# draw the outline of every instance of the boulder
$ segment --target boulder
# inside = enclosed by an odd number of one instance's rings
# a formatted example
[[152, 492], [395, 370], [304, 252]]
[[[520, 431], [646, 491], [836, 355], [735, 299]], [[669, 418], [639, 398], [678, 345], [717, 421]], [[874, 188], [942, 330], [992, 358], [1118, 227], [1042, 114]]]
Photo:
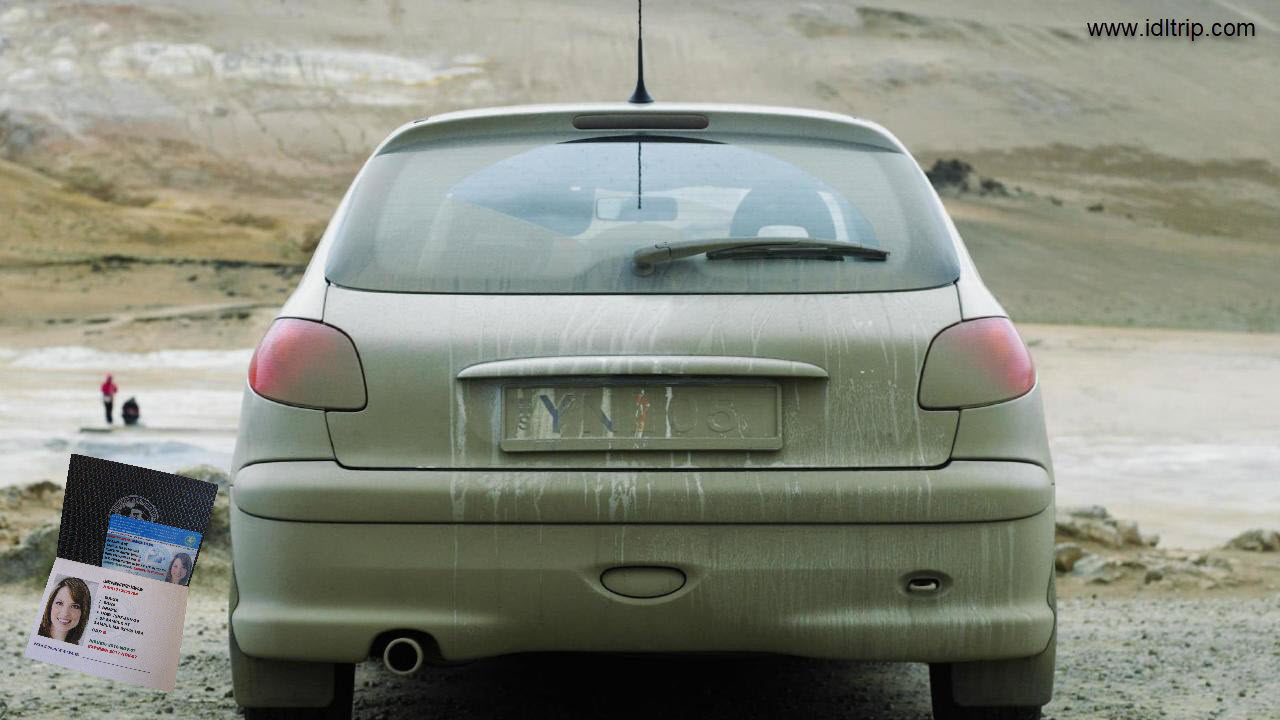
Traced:
[[213, 483], [219, 486], [220, 489], [226, 489], [230, 483], [230, 478], [228, 472], [216, 466], [205, 464], [190, 467], [177, 471], [175, 474], [186, 477]]
[[0, 583], [16, 582], [48, 574], [56, 556], [58, 543], [58, 525], [50, 523], [38, 527], [29, 532], [19, 545], [0, 552]]
[[1058, 543], [1055, 548], [1055, 567], [1057, 571], [1062, 573], [1071, 572], [1077, 561], [1078, 561], [1087, 554], [1080, 546], [1074, 543]]
[[1135, 521], [1119, 520], [1111, 516], [1105, 507], [1096, 505], [1059, 508], [1056, 520], [1056, 534], [1062, 537], [1097, 543], [1108, 547], [1117, 548], [1128, 546], [1155, 546], [1159, 540], [1159, 535], [1143, 535]]
[[1270, 530], [1255, 528], [1242, 533], [1231, 540], [1224, 547], [1228, 549], [1233, 549], [1257, 552], [1273, 552], [1280, 551], [1280, 533]]
[[962, 192], [968, 192], [970, 188], [969, 179], [973, 172], [973, 168], [971, 164], [958, 159], [944, 160], [940, 159], [935, 161], [932, 167], [926, 171], [926, 176], [934, 187], [939, 190], [954, 188]]
[[229, 525], [229, 501], [227, 493], [221, 491], [215, 499], [210, 518], [202, 543], [204, 548], [216, 548], [226, 550], [230, 548]]
[[49, 480], [43, 480], [24, 486], [10, 486], [4, 490], [4, 501], [11, 505], [16, 505], [24, 502], [35, 501], [41, 502], [53, 499], [64, 490], [61, 486]]
[[1056, 520], [1056, 532], [1059, 536], [1098, 543], [1110, 547], [1120, 547], [1124, 545], [1124, 540], [1120, 533], [1113, 527], [1101, 521], [1069, 517]]
[[175, 474], [217, 484], [219, 489], [214, 501], [208, 526], [202, 540], [202, 549], [214, 548], [228, 550], [230, 545], [229, 530], [229, 499], [230, 477], [226, 471], [213, 465], [204, 464], [179, 470]]
[[1082, 558], [1074, 564], [1072, 574], [1084, 578], [1089, 584], [1108, 584], [1124, 577], [1125, 571], [1123, 564], [1115, 559], [1096, 555], [1089, 555]]
[[1136, 522], [1128, 520], [1116, 520], [1114, 527], [1115, 530], [1124, 544], [1131, 545], [1145, 545]]
[[977, 176], [972, 165], [962, 160], [954, 158], [949, 160], [938, 159], [926, 172], [927, 177], [936, 190], [943, 193], [968, 193], [976, 191], [980, 196], [989, 196], [1010, 197], [1011, 193], [1003, 183], [996, 179]]
[[1111, 518], [1110, 514], [1104, 506], [1098, 505], [1088, 505], [1084, 506], [1067, 506], [1059, 509], [1059, 514], [1069, 516], [1067, 517], [1101, 520], [1107, 520]]

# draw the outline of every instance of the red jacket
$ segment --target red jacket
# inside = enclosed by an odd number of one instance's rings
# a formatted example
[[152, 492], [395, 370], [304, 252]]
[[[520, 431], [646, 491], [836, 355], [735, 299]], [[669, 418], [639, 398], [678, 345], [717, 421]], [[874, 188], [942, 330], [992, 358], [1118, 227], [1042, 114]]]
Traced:
[[112, 397], [116, 394], [118, 390], [117, 386], [113, 382], [111, 376], [108, 376], [106, 380], [101, 387], [101, 391], [104, 397]]

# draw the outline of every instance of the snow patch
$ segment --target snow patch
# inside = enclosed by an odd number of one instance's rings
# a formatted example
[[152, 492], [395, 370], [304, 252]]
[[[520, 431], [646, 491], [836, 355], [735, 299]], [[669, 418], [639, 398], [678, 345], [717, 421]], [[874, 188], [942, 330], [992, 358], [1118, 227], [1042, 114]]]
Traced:
[[106, 53], [99, 65], [104, 73], [118, 76], [175, 79], [193, 79], [246, 82], [309, 87], [314, 86], [327, 87], [366, 84], [413, 86], [431, 85], [456, 77], [480, 73], [484, 58], [478, 55], [466, 55], [455, 58], [453, 65], [443, 65], [378, 53], [334, 50], [289, 50], [269, 48], [220, 52], [204, 44], [174, 44], [154, 42], [138, 42], [113, 48]]
[[78, 77], [80, 73], [78, 66], [73, 60], [66, 58], [56, 58], [50, 63], [49, 68], [52, 76], [58, 80], [63, 82], [72, 80]]
[[31, 13], [27, 8], [21, 7], [14, 7], [0, 14], [0, 25], [7, 25], [20, 24], [31, 20]]
[[69, 38], [63, 37], [56, 44], [49, 54], [55, 57], [73, 57], [79, 54], [78, 48]]
[[193, 369], [197, 368], [218, 369], [247, 368], [253, 353], [253, 349], [231, 350], [168, 350], [144, 353], [127, 353], [105, 352], [82, 346], [44, 347], [28, 351], [0, 351], [0, 361], [12, 367], [44, 369], [92, 369], [104, 372], [115, 372], [126, 369], [171, 368]]
[[11, 86], [19, 86], [27, 88], [39, 87], [44, 85], [40, 74], [34, 68], [25, 68], [12, 73], [8, 76], [7, 81]]
[[230, 453], [218, 451], [181, 441], [165, 440], [167, 441], [121, 443], [88, 441], [76, 443], [75, 449], [77, 453], [114, 461], [147, 467], [168, 472], [174, 472], [182, 468], [203, 464], [208, 464], [223, 468], [229, 467], [231, 459]]
[[100, 63], [101, 69], [105, 74], [170, 79], [207, 77], [212, 75], [216, 55], [212, 49], [203, 44], [177, 44], [141, 42], [113, 48], [106, 53]]

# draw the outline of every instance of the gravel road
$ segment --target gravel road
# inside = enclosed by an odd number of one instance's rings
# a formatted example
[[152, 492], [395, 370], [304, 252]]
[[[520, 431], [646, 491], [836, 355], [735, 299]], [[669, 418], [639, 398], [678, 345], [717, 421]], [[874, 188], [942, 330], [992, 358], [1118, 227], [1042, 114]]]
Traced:
[[[638, 718], [859, 718], [887, 720], [924, 720], [929, 717], [927, 673], [923, 665], [829, 663], [792, 659], [672, 659], [523, 656], [426, 671], [406, 680], [390, 674], [379, 665], [365, 662], [357, 671], [356, 718], [383, 719], [430, 717], [465, 718], [581, 717]], [[1086, 593], [1061, 600], [1057, 693], [1045, 716], [1059, 719], [1201, 719], [1280, 720], [1280, 593], [1257, 597], [1199, 595], [1091, 596]], [[11, 586], [0, 591], [0, 626], [9, 640], [0, 661], [0, 720], [27, 718], [228, 718], [236, 718], [225, 646], [225, 606], [212, 591], [194, 596], [189, 607], [176, 693], [150, 691], [24, 659], [24, 639], [40, 596], [36, 590]]]

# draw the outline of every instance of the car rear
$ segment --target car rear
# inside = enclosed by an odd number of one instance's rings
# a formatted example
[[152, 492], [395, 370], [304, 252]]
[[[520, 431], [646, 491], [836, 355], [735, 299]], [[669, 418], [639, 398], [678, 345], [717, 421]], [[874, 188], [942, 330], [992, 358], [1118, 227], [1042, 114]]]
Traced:
[[[1052, 683], [1052, 478], [1034, 372], [1020, 339], [979, 280], [936, 196], [903, 146], [877, 125], [821, 113], [735, 107], [609, 105], [463, 113], [405, 126], [378, 148], [343, 201], [304, 279], [256, 352], [242, 410], [232, 514], [236, 594], [231, 621], [235, 653], [264, 672], [284, 666], [321, 678], [311, 700], [236, 680], [237, 698], [248, 707], [326, 704], [331, 668], [366, 659], [407, 638], [434, 658], [451, 661], [530, 651], [747, 652], [933, 663], [955, 706], [1043, 705]], [[637, 259], [682, 244], [731, 247], [646, 267]], [[1032, 657], [1040, 670], [1009, 683]]]

